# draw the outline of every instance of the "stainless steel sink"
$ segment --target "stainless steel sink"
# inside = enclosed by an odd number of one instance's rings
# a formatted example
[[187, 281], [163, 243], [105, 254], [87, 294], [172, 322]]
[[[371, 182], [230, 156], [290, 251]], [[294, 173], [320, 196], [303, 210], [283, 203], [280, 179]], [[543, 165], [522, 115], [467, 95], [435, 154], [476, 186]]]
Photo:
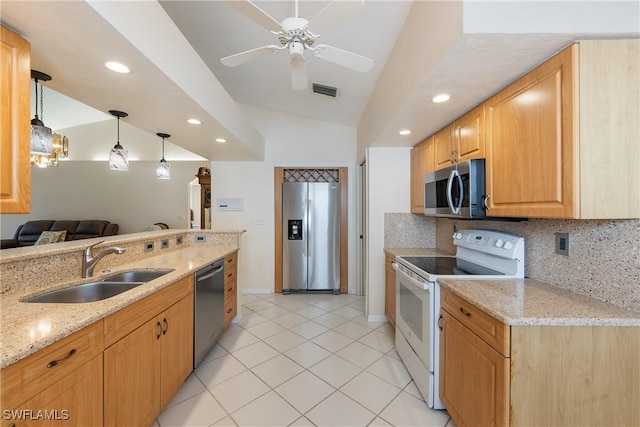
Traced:
[[133, 283], [115, 282], [109, 282], [99, 281], [75, 286], [50, 292], [24, 301], [30, 303], [81, 303], [92, 302], [106, 299], [114, 296], [143, 284], [142, 282]]
[[141, 271], [128, 271], [115, 274], [102, 279], [105, 282], [141, 282], [145, 283], [160, 277], [174, 270], [164, 270], [160, 271], [156, 270], [143, 270]]
[[88, 283], [49, 292], [44, 294], [24, 301], [30, 303], [83, 303], [103, 300], [114, 296], [129, 290], [174, 271], [175, 270], [152, 270], [130, 271], [123, 272], [112, 275], [95, 282]]

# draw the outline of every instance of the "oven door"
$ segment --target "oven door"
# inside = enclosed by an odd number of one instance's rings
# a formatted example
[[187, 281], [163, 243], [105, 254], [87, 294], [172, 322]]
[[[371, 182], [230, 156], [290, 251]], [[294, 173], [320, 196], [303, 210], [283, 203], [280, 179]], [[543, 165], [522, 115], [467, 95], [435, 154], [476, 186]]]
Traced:
[[434, 283], [421, 283], [396, 268], [396, 322], [397, 326], [422, 363], [429, 371], [433, 372], [433, 324], [431, 320], [435, 306]]

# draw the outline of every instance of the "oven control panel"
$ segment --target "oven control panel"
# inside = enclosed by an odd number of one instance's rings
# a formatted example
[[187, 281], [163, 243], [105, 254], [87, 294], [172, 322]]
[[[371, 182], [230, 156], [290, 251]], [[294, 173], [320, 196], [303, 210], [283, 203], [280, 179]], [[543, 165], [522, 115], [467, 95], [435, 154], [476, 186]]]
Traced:
[[510, 259], [522, 259], [524, 255], [524, 238], [516, 235], [492, 230], [480, 230], [470, 229], [457, 231], [453, 235], [453, 242], [456, 246], [466, 248], [470, 250]]

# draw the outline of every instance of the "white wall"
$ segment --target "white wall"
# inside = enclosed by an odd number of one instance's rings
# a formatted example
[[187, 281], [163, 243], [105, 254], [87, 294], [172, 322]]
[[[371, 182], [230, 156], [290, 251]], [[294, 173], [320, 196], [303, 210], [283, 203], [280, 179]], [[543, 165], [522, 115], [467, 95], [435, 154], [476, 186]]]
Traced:
[[402, 213], [410, 211], [410, 148], [367, 148], [366, 153], [366, 159], [368, 182], [368, 224], [367, 235], [368, 267], [367, 314], [370, 321], [387, 321], [384, 312], [385, 291], [385, 266], [384, 241], [385, 213], [390, 212]]
[[131, 162], [129, 171], [110, 171], [107, 162], [83, 161], [61, 161], [58, 168], [44, 169], [32, 168], [32, 209], [29, 215], [0, 215], [1, 235], [3, 239], [12, 237], [17, 227], [28, 220], [47, 219], [75, 220], [82, 219], [102, 219], [119, 224], [119, 234], [138, 232], [157, 222], [164, 222], [172, 228], [189, 228], [188, 215], [189, 184], [200, 166], [207, 166], [202, 162], [171, 162], [172, 179], [168, 180], [158, 180], [155, 176], [155, 162]]
[[[247, 233], [242, 236], [238, 277], [240, 288], [245, 292], [274, 292], [274, 167], [348, 167], [349, 203], [348, 225], [349, 229], [348, 251], [349, 255], [349, 291], [353, 291], [355, 284], [355, 250], [356, 236], [355, 217], [356, 129], [349, 127], [248, 106], [242, 107], [266, 140], [265, 161], [247, 162], [211, 162], [212, 180], [213, 230], [235, 228], [246, 229]], [[216, 198], [244, 198], [244, 210], [240, 212], [220, 212], [215, 209]]]

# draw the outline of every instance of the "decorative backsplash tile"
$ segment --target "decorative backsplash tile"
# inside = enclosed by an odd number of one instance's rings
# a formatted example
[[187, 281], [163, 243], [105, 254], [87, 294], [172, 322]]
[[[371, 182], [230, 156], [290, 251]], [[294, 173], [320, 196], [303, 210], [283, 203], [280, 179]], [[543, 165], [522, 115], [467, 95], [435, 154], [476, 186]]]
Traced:
[[[385, 219], [385, 244], [390, 243], [389, 247], [434, 247], [438, 250], [455, 253], [452, 237], [454, 224], [459, 229], [495, 229], [523, 236], [526, 243], [526, 276], [581, 294], [628, 309], [640, 312], [640, 220], [551, 220], [535, 219], [519, 222], [454, 220], [440, 217], [435, 222], [435, 247], [432, 243], [434, 238], [428, 224], [434, 219], [410, 214], [386, 214]], [[570, 256], [555, 254], [555, 233], [569, 233], [571, 242]], [[415, 236], [425, 235], [424, 240], [416, 242]]]

